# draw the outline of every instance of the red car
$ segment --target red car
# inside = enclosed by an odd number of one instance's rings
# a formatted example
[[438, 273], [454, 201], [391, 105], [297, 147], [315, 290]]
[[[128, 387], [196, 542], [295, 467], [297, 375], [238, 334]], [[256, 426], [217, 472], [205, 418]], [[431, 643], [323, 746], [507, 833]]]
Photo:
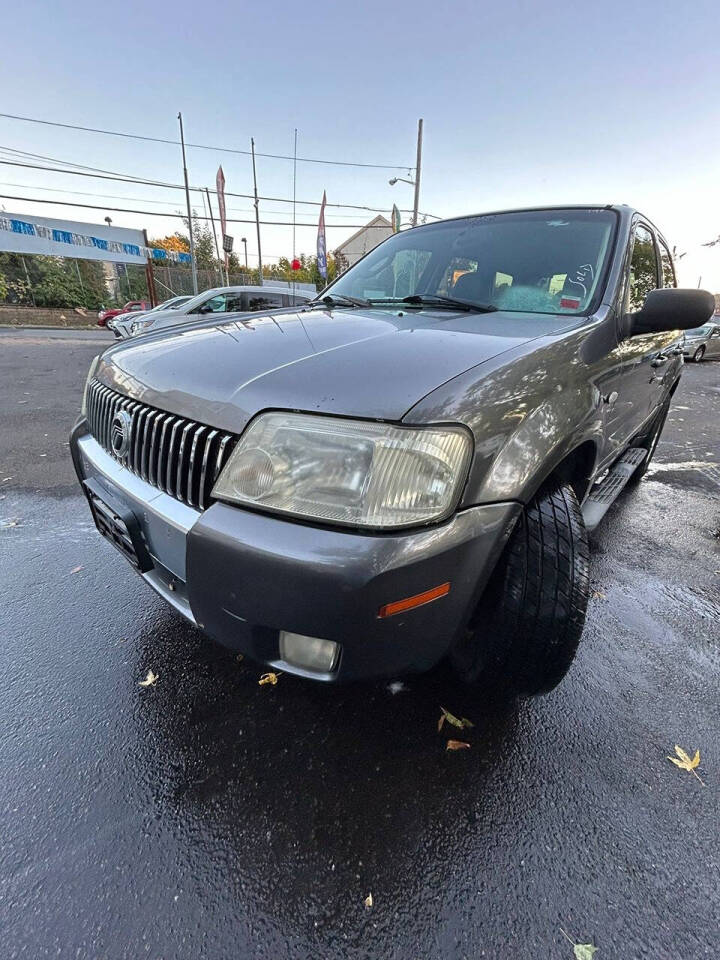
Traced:
[[99, 312], [97, 322], [98, 326], [105, 326], [108, 320], [116, 316], [129, 312], [135, 312], [148, 311], [152, 309], [152, 304], [148, 301], [128, 301], [122, 308], [104, 309]]

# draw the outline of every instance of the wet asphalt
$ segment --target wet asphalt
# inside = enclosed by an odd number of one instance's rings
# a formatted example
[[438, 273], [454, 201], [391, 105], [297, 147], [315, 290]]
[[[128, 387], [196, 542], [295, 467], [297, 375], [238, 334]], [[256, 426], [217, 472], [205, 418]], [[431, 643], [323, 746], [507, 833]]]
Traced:
[[[173, 613], [94, 530], [85, 501], [77, 492], [66, 443], [90, 360], [110, 339], [105, 332], [0, 331], [0, 872], [0, 957], [5, 958], [409, 958], [570, 958], [574, 950], [564, 935], [599, 947], [596, 958], [692, 960], [716, 956], [720, 922], [720, 707], [720, 362], [687, 367], [649, 477], [617, 503], [593, 538], [592, 601], [579, 657], [563, 684], [549, 696], [528, 702], [504, 704], [492, 691], [459, 687], [445, 669], [388, 683], [328, 688], [283, 675], [275, 687], [257, 685], [261, 669], [217, 647]], [[441, 705], [473, 721], [469, 750], [449, 754], [437, 725]], [[701, 751], [700, 782], [665, 759], [676, 744]], [[159, 676], [155, 687], [137, 685], [150, 668]]]

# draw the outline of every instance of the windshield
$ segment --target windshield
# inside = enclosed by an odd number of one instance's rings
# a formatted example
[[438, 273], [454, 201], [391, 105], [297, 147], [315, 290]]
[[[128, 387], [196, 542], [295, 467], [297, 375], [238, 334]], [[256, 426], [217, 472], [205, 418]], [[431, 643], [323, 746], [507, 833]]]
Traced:
[[615, 212], [603, 209], [570, 209], [517, 212], [476, 216], [424, 226], [398, 233], [377, 247], [325, 291], [335, 299], [344, 296], [373, 301], [399, 301], [408, 296], [451, 297], [468, 302], [494, 306], [500, 310], [529, 313], [580, 314], [588, 312], [600, 291], [617, 220]]

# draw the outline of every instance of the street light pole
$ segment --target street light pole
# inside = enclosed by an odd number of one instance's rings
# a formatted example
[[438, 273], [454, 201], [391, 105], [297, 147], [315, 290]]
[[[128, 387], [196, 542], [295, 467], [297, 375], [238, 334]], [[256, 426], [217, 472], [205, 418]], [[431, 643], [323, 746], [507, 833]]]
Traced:
[[192, 215], [190, 200], [185, 148], [182, 114], [179, 111], [178, 118], [180, 127], [184, 180], [190, 241], [190, 249], [193, 287], [194, 294], [197, 295], [198, 290], [197, 267], [195, 257]]
[[416, 165], [414, 189], [414, 200], [412, 226], [416, 226], [418, 221], [418, 214], [421, 174], [422, 152], [423, 128], [423, 120], [421, 117], [418, 122]]
[[246, 273], [248, 270], [248, 260], [247, 243], [247, 239], [243, 237], [241, 240], [242, 244], [243, 242], [244, 248], [245, 261]]
[[258, 264], [259, 286], [263, 285], [262, 261], [261, 250], [260, 223], [259, 216], [259, 201], [258, 197], [256, 169], [255, 154], [254, 138], [251, 138], [251, 144], [254, 186], [254, 200], [256, 220], [258, 251]]

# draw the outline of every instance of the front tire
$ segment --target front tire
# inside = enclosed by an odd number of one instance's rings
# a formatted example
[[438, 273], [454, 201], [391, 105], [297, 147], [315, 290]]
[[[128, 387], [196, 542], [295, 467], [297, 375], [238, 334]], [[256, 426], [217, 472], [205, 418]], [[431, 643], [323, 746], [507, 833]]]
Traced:
[[706, 349], [704, 345], [702, 345], [694, 352], [692, 359], [694, 363], [698, 363], [702, 361]]
[[588, 538], [577, 498], [570, 484], [556, 481], [541, 488], [522, 513], [478, 606], [466, 635], [451, 653], [452, 663], [463, 680], [473, 683], [483, 678], [499, 681], [513, 693], [530, 696], [548, 692], [562, 680], [574, 659], [584, 625], [589, 594], [589, 557]]

